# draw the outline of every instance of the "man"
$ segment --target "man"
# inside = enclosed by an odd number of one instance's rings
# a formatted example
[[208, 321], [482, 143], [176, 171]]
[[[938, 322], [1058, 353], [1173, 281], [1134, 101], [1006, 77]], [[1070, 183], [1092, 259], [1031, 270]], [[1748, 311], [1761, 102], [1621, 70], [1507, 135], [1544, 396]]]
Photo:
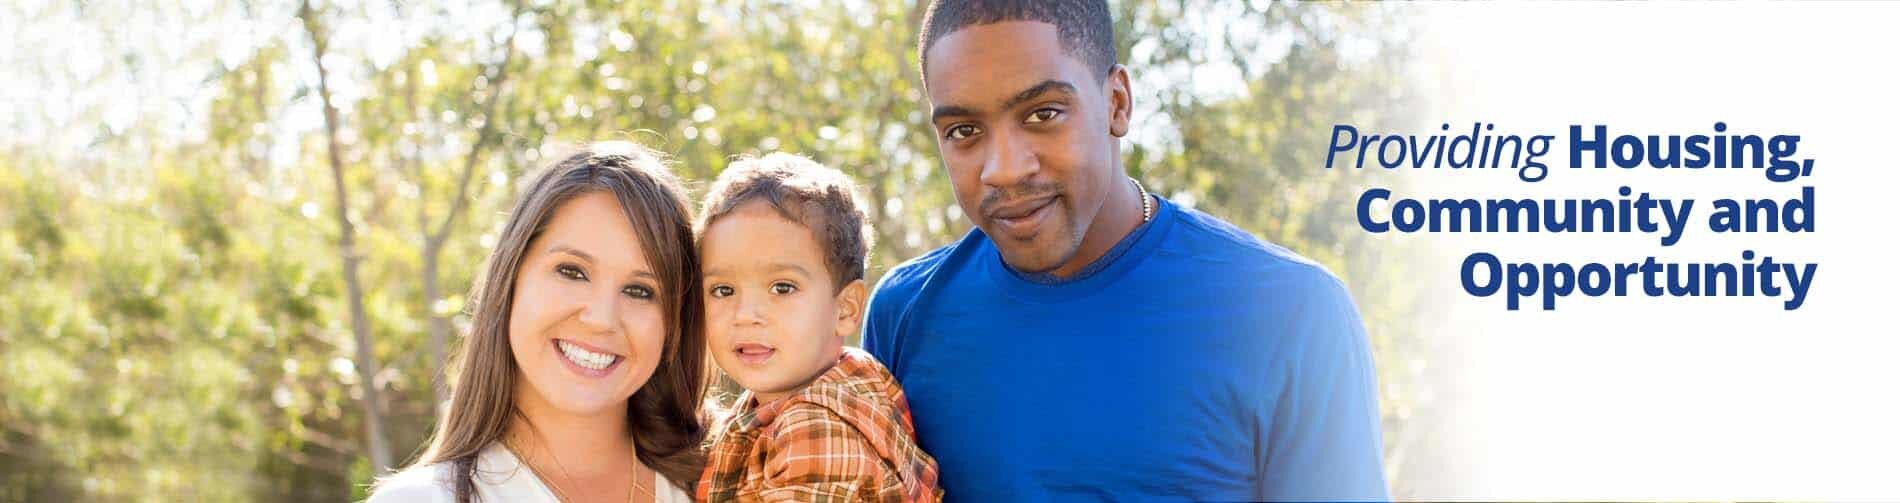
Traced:
[[935, 133], [960, 207], [978, 227], [957, 242], [915, 258], [889, 272], [876, 289], [864, 328], [863, 346], [893, 371], [909, 395], [921, 446], [941, 463], [941, 481], [950, 499], [969, 501], [1156, 499], [1236, 500], [1385, 499], [1375, 382], [1363, 325], [1342, 283], [1315, 263], [1205, 214], [1150, 195], [1122, 169], [1117, 140], [1128, 131], [1133, 100], [1128, 71], [1116, 63], [1111, 21], [1102, 0], [1018, 1], [937, 1], [930, 5], [918, 47]]

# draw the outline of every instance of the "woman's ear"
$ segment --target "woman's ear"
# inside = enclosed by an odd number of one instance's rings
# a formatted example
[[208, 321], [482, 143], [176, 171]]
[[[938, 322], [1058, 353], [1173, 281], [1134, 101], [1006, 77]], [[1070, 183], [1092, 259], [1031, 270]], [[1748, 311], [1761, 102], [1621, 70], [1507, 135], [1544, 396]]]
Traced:
[[835, 301], [837, 308], [837, 321], [835, 331], [835, 335], [842, 338], [848, 338], [859, 330], [867, 299], [867, 288], [863, 279], [857, 279], [844, 286], [837, 294]]

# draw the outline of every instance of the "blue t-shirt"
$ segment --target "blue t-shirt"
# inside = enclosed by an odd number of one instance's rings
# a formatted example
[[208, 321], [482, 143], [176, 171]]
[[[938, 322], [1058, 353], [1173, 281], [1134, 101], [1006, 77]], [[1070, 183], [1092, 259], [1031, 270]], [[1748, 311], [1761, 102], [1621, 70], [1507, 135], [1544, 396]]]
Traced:
[[921, 447], [938, 460], [947, 497], [960, 501], [1386, 499], [1375, 383], [1364, 326], [1343, 284], [1319, 265], [1206, 214], [1162, 201], [1155, 216], [1086, 273], [1055, 284], [1011, 270], [981, 230], [892, 269], [876, 287], [864, 327], [863, 347], [888, 366], [905, 388]]

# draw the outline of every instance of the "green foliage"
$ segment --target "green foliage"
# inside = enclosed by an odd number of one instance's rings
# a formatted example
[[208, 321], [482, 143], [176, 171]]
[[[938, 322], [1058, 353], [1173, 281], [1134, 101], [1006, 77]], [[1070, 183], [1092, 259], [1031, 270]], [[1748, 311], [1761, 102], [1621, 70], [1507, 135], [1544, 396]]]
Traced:
[[[858, 178], [875, 224], [872, 276], [968, 231], [938, 160], [915, 67], [914, 31], [922, 10], [912, 2], [563, 2], [401, 3], [318, 9], [337, 35], [332, 73], [358, 91], [340, 96], [343, 151], [379, 377], [356, 373], [326, 160], [307, 41], [289, 18], [296, 5], [263, 4], [179, 15], [240, 16], [265, 38], [234, 61], [218, 57], [215, 48], [181, 52], [163, 66], [206, 88], [201, 137], [167, 134], [169, 125], [143, 120], [119, 132], [103, 127], [81, 150], [25, 140], [0, 151], [0, 420], [0, 500], [338, 500], [362, 498], [372, 477], [363, 446], [362, 386], [379, 386], [397, 459], [418, 454], [435, 420], [427, 329], [432, 313], [463, 327], [462, 304], [520, 179], [573, 143], [629, 138], [672, 153], [682, 177], [709, 181], [734, 156], [779, 150], [807, 154]], [[1423, 345], [1412, 324], [1421, 310], [1404, 251], [1350, 231], [1350, 200], [1362, 183], [1354, 174], [1319, 170], [1327, 126], [1340, 121], [1384, 129], [1405, 121], [1403, 28], [1386, 8], [1344, 5], [1132, 0], [1114, 3], [1121, 56], [1136, 78], [1137, 127], [1123, 146], [1127, 168], [1157, 192], [1214, 214], [1324, 263], [1347, 281], [1366, 316], [1380, 370], [1389, 439], [1400, 438], [1420, 400]], [[437, 299], [423, 294], [427, 235], [445, 236], [436, 264]], [[368, 35], [389, 29], [404, 33], [393, 56], [376, 54], [389, 42]], [[459, 217], [449, 221], [466, 170], [470, 181]]]

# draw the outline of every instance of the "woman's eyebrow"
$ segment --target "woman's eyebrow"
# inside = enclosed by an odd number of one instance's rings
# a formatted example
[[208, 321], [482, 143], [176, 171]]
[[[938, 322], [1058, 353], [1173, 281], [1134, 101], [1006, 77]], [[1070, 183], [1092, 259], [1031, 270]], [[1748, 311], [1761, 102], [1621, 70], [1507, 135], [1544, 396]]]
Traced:
[[550, 247], [546, 253], [563, 253], [571, 255], [590, 263], [596, 262], [592, 255], [580, 250], [564, 244], [557, 244]]
[[[597, 261], [594, 256], [586, 252], [565, 244], [556, 244], [548, 248], [547, 253], [554, 254], [565, 254], [573, 256], [594, 265]], [[631, 272], [627, 276], [634, 278], [639, 278], [651, 281], [658, 281], [658, 276], [644, 266]]]

